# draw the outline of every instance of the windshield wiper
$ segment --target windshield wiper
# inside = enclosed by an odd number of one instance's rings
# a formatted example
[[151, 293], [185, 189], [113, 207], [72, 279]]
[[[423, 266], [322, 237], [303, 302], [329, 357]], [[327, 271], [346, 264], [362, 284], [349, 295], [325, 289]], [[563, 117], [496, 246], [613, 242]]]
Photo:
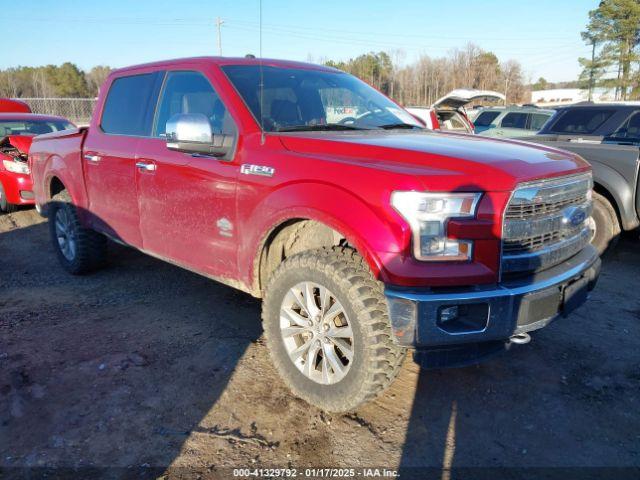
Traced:
[[396, 129], [421, 129], [423, 128], [416, 125], [414, 125], [403, 123], [394, 123], [392, 124], [387, 124], [378, 126], [378, 128], [387, 130]]
[[369, 129], [349, 125], [337, 124], [320, 124], [316, 125], [302, 125], [288, 126], [280, 127], [275, 130], [278, 132], [284, 132], [307, 131], [333, 131], [356, 130], [367, 130]]

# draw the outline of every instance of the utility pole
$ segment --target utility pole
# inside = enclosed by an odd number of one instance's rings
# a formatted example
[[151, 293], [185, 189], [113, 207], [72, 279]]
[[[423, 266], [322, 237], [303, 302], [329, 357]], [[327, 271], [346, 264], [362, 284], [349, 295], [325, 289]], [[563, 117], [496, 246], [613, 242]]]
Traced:
[[221, 27], [224, 23], [224, 21], [222, 21], [220, 17], [217, 17], [216, 21], [217, 33], [217, 40], [218, 52], [219, 56], [222, 56], [222, 52], [221, 33]]
[[588, 101], [591, 102], [593, 98], [594, 78], [595, 62], [595, 58], [596, 42], [594, 38], [592, 41], [592, 51], [590, 69], [589, 87], [588, 92]]

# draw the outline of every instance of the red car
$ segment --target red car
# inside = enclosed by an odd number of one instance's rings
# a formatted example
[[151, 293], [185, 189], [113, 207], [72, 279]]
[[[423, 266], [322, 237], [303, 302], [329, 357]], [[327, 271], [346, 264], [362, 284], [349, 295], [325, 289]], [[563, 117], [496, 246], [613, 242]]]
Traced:
[[[0, 113], [0, 211], [11, 212], [21, 205], [31, 205], [35, 203], [31, 178], [27, 158], [33, 137], [39, 134], [55, 132], [76, 127], [72, 123], [61, 117], [32, 114], [30, 113]], [[0, 109], [19, 109], [22, 102], [10, 101], [0, 99]]]
[[[351, 410], [383, 391], [395, 378], [408, 347], [418, 350], [414, 358], [426, 366], [463, 365], [530, 340], [529, 334], [583, 304], [598, 278], [600, 259], [590, 243], [591, 167], [576, 154], [526, 143], [426, 130], [410, 113], [357, 78], [333, 68], [296, 62], [241, 58], [199, 58], [159, 62], [112, 72], [101, 89], [90, 127], [35, 137], [30, 154], [36, 200], [49, 219], [51, 240], [61, 265], [72, 274], [83, 274], [104, 265], [107, 237], [262, 298], [265, 339], [278, 372], [296, 394], [330, 412]], [[592, 328], [575, 317], [575, 329]]]
[[0, 113], [6, 113], [10, 112], [15, 113], [31, 113], [31, 109], [28, 104], [22, 101], [12, 99], [0, 98]]

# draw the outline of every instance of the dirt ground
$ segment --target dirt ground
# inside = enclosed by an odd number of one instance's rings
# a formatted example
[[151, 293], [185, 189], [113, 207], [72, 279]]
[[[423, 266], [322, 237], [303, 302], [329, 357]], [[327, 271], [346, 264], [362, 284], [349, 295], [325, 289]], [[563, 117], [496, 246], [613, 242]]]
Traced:
[[[249, 296], [126, 248], [110, 245], [111, 266], [86, 278], [67, 275], [58, 265], [50, 247], [47, 226], [32, 209], [0, 217], [0, 477], [40, 472], [39, 467], [59, 467], [81, 479], [93, 471], [112, 478], [157, 476], [190, 478], [194, 476], [232, 478], [230, 467], [384, 467], [392, 469], [428, 466], [432, 478], [450, 478], [446, 469], [481, 472], [500, 467], [572, 472], [561, 467], [640, 468], [640, 240], [628, 234], [604, 263], [601, 279], [588, 305], [535, 334], [533, 341], [479, 366], [453, 370], [422, 371], [408, 358], [396, 383], [380, 399], [349, 415], [327, 415], [290, 395], [272, 367], [261, 334], [259, 302]], [[630, 471], [620, 470], [619, 479]]]

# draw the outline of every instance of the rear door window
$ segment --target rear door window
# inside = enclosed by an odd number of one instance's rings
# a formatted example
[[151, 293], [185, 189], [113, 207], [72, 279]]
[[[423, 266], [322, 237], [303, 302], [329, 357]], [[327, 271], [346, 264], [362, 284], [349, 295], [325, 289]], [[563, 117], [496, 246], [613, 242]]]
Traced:
[[549, 129], [549, 132], [561, 134], [588, 134], [594, 132], [616, 112], [612, 109], [594, 108], [576, 108], [565, 111]]
[[475, 126], [481, 126], [479, 127], [489, 126], [498, 116], [501, 112], [490, 111], [486, 111], [480, 113], [473, 122]]
[[502, 119], [501, 126], [503, 128], [509, 128], [524, 129], [526, 128], [527, 114], [525, 113], [510, 112]]
[[616, 130], [611, 136], [615, 138], [640, 139], [640, 110], [632, 115], [623, 123], [621, 127]]
[[153, 114], [159, 83], [158, 78], [161, 72], [122, 77], [115, 79], [111, 85], [104, 105], [100, 126], [105, 133], [112, 134], [134, 136], [150, 136]]

